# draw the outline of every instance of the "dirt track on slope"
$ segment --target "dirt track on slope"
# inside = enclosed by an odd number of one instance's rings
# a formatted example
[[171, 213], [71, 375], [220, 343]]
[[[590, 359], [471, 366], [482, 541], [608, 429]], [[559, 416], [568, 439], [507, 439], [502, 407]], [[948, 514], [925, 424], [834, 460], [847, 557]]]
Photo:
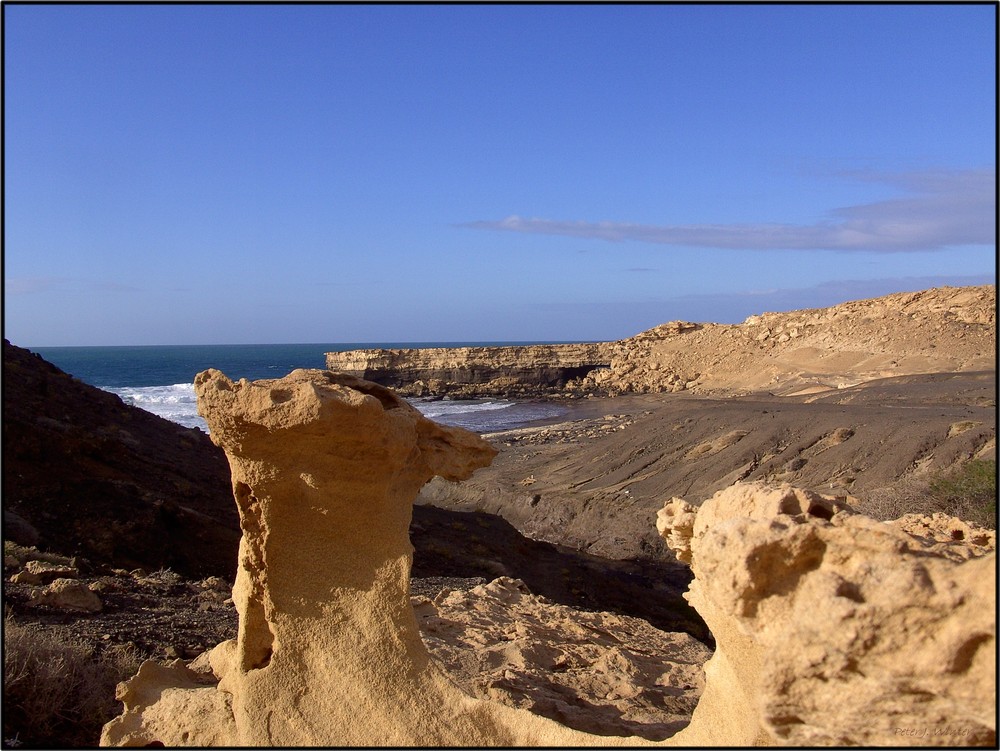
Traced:
[[709, 399], [679, 393], [587, 400], [579, 408], [586, 417], [489, 436], [501, 452], [492, 465], [459, 486], [436, 480], [426, 487], [417, 502], [458, 510], [477, 510], [502, 516], [528, 537], [566, 545], [608, 558], [670, 557], [655, 531], [655, 514], [665, 500], [677, 495], [697, 504], [739, 479], [781, 482], [844, 496], [893, 485], [902, 478], [928, 476], [972, 458], [995, 458], [995, 372], [978, 372], [890, 378], [821, 393], [790, 397], [765, 395]]

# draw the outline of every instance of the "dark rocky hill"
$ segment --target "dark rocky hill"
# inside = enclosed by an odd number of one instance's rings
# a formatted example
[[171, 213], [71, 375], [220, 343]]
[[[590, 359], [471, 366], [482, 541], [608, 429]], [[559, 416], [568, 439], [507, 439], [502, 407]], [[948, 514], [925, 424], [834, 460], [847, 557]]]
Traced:
[[186, 428], [122, 402], [119, 397], [83, 383], [38, 356], [5, 340], [3, 354], [3, 506], [4, 538], [124, 568], [169, 568], [189, 576], [234, 575], [240, 531], [225, 456], [201, 430]]

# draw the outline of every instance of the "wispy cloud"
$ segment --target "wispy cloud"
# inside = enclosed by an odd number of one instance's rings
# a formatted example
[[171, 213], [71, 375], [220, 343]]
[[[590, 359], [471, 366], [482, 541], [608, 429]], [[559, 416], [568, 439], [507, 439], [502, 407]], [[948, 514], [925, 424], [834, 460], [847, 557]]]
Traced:
[[60, 288], [70, 281], [67, 277], [47, 276], [45, 277], [9, 277], [4, 280], [5, 292], [13, 295], [32, 294], [51, 291]]
[[833, 209], [825, 220], [808, 225], [772, 223], [649, 225], [604, 221], [598, 222], [568, 221], [510, 216], [500, 221], [475, 221], [458, 225], [467, 228], [569, 236], [612, 241], [633, 241], [676, 246], [747, 250], [783, 249], [891, 252], [926, 251], [961, 245], [995, 245], [996, 179], [994, 170], [937, 170], [911, 173], [849, 173], [854, 179], [891, 185], [910, 193], [899, 198]]
[[6, 294], [15, 295], [36, 294], [57, 291], [129, 292], [139, 291], [139, 288], [109, 280], [88, 280], [69, 277], [55, 276], [42, 276], [38, 277], [7, 277], [4, 282]]

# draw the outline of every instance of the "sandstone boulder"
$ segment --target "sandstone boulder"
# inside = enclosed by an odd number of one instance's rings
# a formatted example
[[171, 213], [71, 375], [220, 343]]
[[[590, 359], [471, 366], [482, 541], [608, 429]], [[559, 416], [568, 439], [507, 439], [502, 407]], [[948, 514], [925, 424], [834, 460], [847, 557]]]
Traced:
[[44, 589], [33, 590], [30, 595], [30, 603], [37, 605], [43, 605], [55, 608], [87, 612], [100, 612], [103, 606], [100, 597], [88, 588], [86, 584], [75, 579], [57, 578]]
[[26, 572], [38, 578], [39, 582], [48, 583], [60, 578], [69, 579], [74, 579], [78, 577], [79, 573], [77, 569], [71, 566], [54, 563], [38, 560], [31, 560], [26, 563], [25, 568]]
[[[667, 542], [690, 558], [695, 577], [687, 597], [707, 621], [719, 647], [706, 667], [707, 686], [687, 732], [692, 743], [711, 742], [711, 735], [700, 734], [709, 726], [733, 743], [812, 745], [994, 745], [996, 688], [995, 617], [996, 557], [990, 546], [953, 537], [944, 543], [913, 536], [897, 526], [855, 514], [842, 500], [785, 486], [777, 489], [750, 483], [722, 490], [696, 510], [673, 498], [660, 513], [658, 523]], [[944, 544], [963, 552], [942, 552]]]
[[943, 513], [937, 512], [930, 515], [914, 514], [907, 514], [889, 523], [917, 538], [925, 545], [941, 555], [958, 560], [963, 560], [984, 555], [996, 549], [996, 532], [974, 523], [955, 518]]

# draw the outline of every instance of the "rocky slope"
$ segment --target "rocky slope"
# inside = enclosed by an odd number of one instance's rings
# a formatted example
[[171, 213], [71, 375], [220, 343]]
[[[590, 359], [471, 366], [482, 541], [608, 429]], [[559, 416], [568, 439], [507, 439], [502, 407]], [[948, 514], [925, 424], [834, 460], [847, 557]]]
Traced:
[[765, 391], [780, 395], [813, 393], [882, 378], [931, 373], [990, 370], [995, 369], [996, 335], [996, 289], [993, 285], [961, 288], [937, 288], [915, 293], [901, 293], [824, 308], [755, 315], [738, 325], [669, 323], [615, 344], [609, 370], [594, 372], [581, 386], [603, 387], [611, 393], [675, 391], [686, 390], [707, 394], [742, 394]]
[[580, 345], [404, 350], [365, 350], [327, 354], [327, 367], [356, 375], [418, 395], [484, 396], [536, 394], [542, 391], [567, 395], [690, 391], [702, 394], [742, 394], [763, 391], [779, 394], [804, 394], [839, 388], [874, 379], [917, 374], [995, 369], [996, 329], [995, 285], [975, 287], [941, 288], [846, 303], [828, 308], [756, 315], [737, 325], [729, 325], [672, 321], [622, 341]]
[[238, 517], [231, 501], [231, 486], [224, 456], [201, 430], [186, 428], [126, 404], [115, 395], [80, 382], [34, 354], [3, 341], [3, 509], [5, 538], [130, 569], [141, 566], [154, 570], [165, 566], [192, 576], [218, 575], [231, 578], [235, 572], [235, 553], [240, 535]]
[[495, 434], [490, 437], [502, 450], [492, 465], [458, 486], [433, 481], [422, 490], [418, 502], [456, 510], [475, 510], [502, 516], [528, 537], [567, 545], [604, 557], [672, 558], [652, 529], [652, 520], [665, 495], [704, 498], [738, 481], [788, 482], [814, 491], [870, 497], [909, 482], [917, 484], [975, 458], [996, 459], [995, 373], [945, 374], [884, 379], [826, 393], [794, 397], [751, 397], [705, 398], [687, 394], [624, 396], [607, 400], [611, 415]]

